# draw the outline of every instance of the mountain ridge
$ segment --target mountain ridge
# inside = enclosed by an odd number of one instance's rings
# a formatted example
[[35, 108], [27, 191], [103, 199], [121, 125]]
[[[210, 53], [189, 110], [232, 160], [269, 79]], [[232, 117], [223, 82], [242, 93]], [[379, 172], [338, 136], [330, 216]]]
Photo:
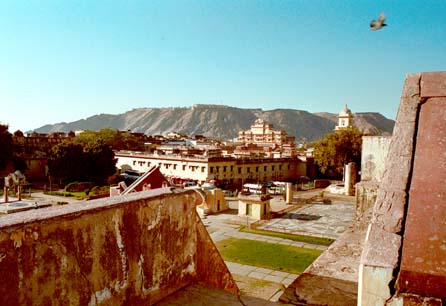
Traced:
[[[102, 113], [72, 122], [62, 122], [45, 125], [34, 130], [39, 133], [66, 132], [78, 130], [97, 130], [108, 128], [144, 133], [150, 135], [163, 134], [173, 131], [189, 135], [199, 134], [208, 137], [223, 139], [232, 139], [238, 136], [238, 132], [242, 130], [248, 130], [258, 117], [273, 125], [275, 129], [285, 130], [290, 136], [295, 136], [297, 140], [304, 138], [308, 140], [314, 140], [333, 131], [337, 121], [337, 114], [325, 112], [317, 113], [312, 113], [302, 110], [283, 108], [268, 110], [263, 110], [259, 108], [240, 108], [223, 105], [196, 104], [190, 107], [135, 108], [124, 113], [115, 115]], [[354, 114], [354, 125], [367, 134], [391, 135], [395, 122], [376, 112], [363, 112]]]

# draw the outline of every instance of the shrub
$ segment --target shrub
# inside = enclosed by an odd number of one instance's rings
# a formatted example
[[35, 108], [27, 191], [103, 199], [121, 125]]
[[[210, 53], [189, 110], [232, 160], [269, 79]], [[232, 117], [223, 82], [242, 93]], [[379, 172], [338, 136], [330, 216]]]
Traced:
[[95, 186], [90, 190], [89, 195], [93, 195], [108, 194], [109, 192], [109, 187], [107, 186]]
[[70, 192], [78, 192], [87, 191], [94, 186], [92, 182], [71, 182], [73, 183], [69, 183], [65, 188], [65, 191]]

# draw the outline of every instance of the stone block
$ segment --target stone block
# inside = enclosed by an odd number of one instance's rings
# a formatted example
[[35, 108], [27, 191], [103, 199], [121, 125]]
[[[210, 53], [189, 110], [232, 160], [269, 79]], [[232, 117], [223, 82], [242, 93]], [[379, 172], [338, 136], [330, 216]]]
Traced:
[[[399, 107], [396, 119], [396, 123], [402, 123], [415, 122], [416, 120], [416, 115], [418, 111], [419, 105], [421, 101], [418, 95], [414, 95], [416, 96], [408, 97], [403, 97], [401, 98]], [[396, 135], [395, 131], [392, 135]]]
[[409, 180], [409, 176], [411, 169], [411, 157], [404, 157], [402, 158], [392, 158], [387, 161], [386, 166], [387, 170], [382, 181], [382, 185], [386, 190], [397, 191], [405, 191]]
[[384, 186], [379, 189], [376, 201], [373, 210], [373, 214], [372, 223], [391, 233], [397, 233], [401, 232], [404, 220], [404, 216], [407, 196], [405, 191], [387, 191]]
[[341, 306], [357, 306], [357, 300], [356, 294], [357, 288], [357, 283], [331, 277], [316, 275], [312, 275], [305, 272], [299, 276], [299, 282], [294, 282], [288, 287], [279, 299], [283, 303], [288, 303], [296, 305], [318, 305]]
[[364, 266], [362, 263], [359, 268], [358, 298], [358, 306], [373, 306], [384, 305], [387, 300], [391, 297], [391, 294], [389, 284], [393, 278], [393, 269], [391, 268], [368, 266]]
[[416, 125], [415, 121], [411, 122], [399, 122], [395, 124], [394, 129], [394, 134], [399, 136], [392, 139], [395, 139], [391, 143], [387, 157], [389, 159], [400, 159], [403, 157], [412, 156], [413, 152], [414, 140]]
[[422, 106], [420, 113], [420, 121], [418, 125], [418, 129], [416, 155], [414, 161], [414, 173], [416, 173], [415, 180], [416, 184], [411, 183], [411, 190], [418, 189], [428, 192], [435, 191], [445, 191], [444, 184], [446, 176], [446, 157], [444, 153], [446, 149], [446, 97], [442, 98], [430, 98]]
[[443, 305], [441, 299], [434, 298], [428, 297], [422, 297], [417, 295], [407, 294], [399, 294], [395, 296], [384, 305], [389, 306], [441, 306]]
[[446, 237], [446, 191], [444, 182], [446, 181], [446, 130], [446, 98], [429, 98], [421, 107], [418, 126], [417, 139], [412, 178], [409, 194], [408, 209], [405, 225], [404, 240], [400, 272], [398, 276], [397, 287], [400, 292], [412, 293], [424, 296], [437, 297], [446, 299]]
[[381, 267], [395, 269], [397, 266], [399, 258], [399, 253], [401, 245], [401, 236], [386, 231], [373, 223], [371, 223], [368, 230], [364, 247], [362, 253], [360, 263], [366, 266]]
[[432, 97], [446, 97], [446, 72], [426, 72], [422, 73], [421, 80], [421, 97], [425, 98]]
[[387, 232], [378, 226], [372, 223], [369, 227], [366, 237], [366, 240], [362, 254], [359, 268], [358, 295], [358, 305], [384, 305], [385, 301], [391, 298], [390, 285], [393, 280], [393, 273], [398, 264], [399, 252], [401, 245], [401, 236]]
[[403, 85], [402, 97], [412, 97], [416, 95], [419, 95], [420, 91], [420, 87], [421, 73], [415, 73], [411, 74], [407, 74], [405, 80], [404, 87]]

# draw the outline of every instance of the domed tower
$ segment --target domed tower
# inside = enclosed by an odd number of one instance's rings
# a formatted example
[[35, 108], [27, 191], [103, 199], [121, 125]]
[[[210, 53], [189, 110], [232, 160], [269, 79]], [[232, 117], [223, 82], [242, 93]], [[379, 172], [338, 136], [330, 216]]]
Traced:
[[338, 118], [338, 124], [335, 128], [335, 130], [339, 130], [351, 128], [353, 127], [353, 115], [351, 111], [347, 106], [347, 104], [346, 104], [344, 109], [339, 113]]

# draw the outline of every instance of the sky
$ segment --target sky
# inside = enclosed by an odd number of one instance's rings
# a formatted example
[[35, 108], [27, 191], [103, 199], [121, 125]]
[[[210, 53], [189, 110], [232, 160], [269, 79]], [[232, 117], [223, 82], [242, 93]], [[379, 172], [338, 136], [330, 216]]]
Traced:
[[[243, 108], [284, 109], [339, 113], [346, 103], [353, 112], [378, 112], [391, 119], [395, 119], [405, 77], [409, 73], [446, 70], [446, 0], [400, 1], [269, 0], [210, 0], [206, 1], [166, 0], [131, 1], [1, 0], [0, 8], [0, 123], [9, 125], [9, 132], [34, 130], [46, 124], [77, 121], [98, 114], [117, 114], [143, 107], [189, 107], [195, 104], [217, 104]], [[382, 12], [386, 13], [388, 26], [378, 31], [371, 31], [368, 24]]]

